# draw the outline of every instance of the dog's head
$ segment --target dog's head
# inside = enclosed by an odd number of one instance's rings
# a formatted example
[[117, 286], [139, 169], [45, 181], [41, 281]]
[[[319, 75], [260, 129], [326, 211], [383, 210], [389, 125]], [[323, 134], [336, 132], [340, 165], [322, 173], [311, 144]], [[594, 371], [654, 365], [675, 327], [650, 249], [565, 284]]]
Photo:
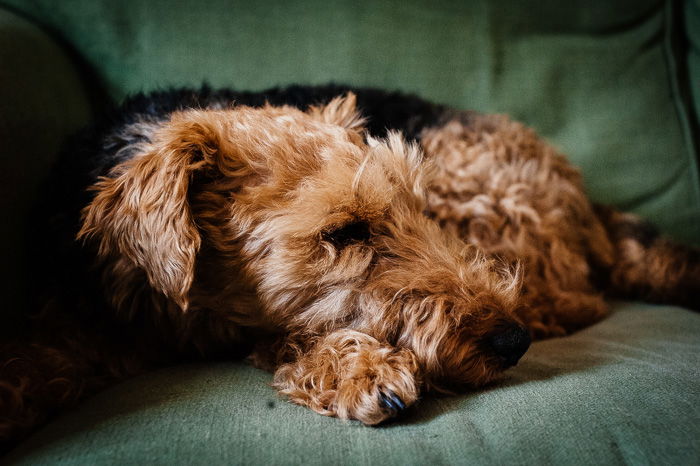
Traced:
[[426, 380], [434, 386], [484, 383], [518, 360], [529, 344], [529, 337], [514, 315], [519, 287], [518, 273], [444, 231], [424, 214], [431, 168], [419, 149], [392, 132], [382, 141], [365, 136], [352, 94], [304, 112], [289, 107], [237, 108], [229, 110], [192, 110], [173, 114], [170, 120], [157, 129], [135, 157], [121, 164], [94, 186], [97, 195], [84, 211], [81, 237], [95, 239], [100, 257], [129, 262], [143, 272], [152, 289], [165, 296], [183, 312], [215, 312], [246, 325], [272, 326], [286, 332], [314, 335], [345, 326], [368, 332], [380, 340], [411, 349], [419, 359]]

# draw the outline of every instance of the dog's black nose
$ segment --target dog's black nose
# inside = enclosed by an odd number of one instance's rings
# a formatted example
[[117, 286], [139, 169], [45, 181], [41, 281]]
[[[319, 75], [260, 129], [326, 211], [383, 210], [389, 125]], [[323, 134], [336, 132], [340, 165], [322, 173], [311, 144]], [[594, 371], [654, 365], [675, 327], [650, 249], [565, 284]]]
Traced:
[[515, 366], [530, 346], [531, 340], [528, 330], [519, 325], [513, 324], [495, 334], [489, 339], [489, 343], [494, 352], [504, 360], [505, 367]]

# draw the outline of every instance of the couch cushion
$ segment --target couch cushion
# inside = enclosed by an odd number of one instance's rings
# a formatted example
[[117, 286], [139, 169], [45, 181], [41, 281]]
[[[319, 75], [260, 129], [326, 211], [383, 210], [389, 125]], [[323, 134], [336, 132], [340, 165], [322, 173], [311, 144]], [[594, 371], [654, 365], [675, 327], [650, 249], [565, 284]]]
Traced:
[[700, 0], [685, 0], [684, 17], [684, 24], [688, 47], [687, 52], [688, 77], [690, 86], [691, 95], [696, 117], [700, 117]]
[[374, 428], [322, 416], [279, 399], [269, 385], [271, 375], [241, 363], [225, 362], [175, 367], [133, 379], [100, 394], [37, 433], [8, 458], [8, 464], [380, 464], [386, 465], [423, 464], [691, 464], [700, 461], [700, 393], [697, 389], [700, 364], [700, 315], [680, 308], [619, 302], [611, 317], [570, 337], [535, 343], [517, 367], [511, 370], [503, 384], [461, 396], [438, 398], [428, 396], [397, 422]]
[[3, 298], [3, 307], [0, 311], [0, 337], [14, 332], [27, 309], [27, 296], [30, 284], [25, 280], [35, 266], [40, 268], [42, 264], [27, 264], [23, 250], [30, 247], [27, 216], [37, 198], [38, 187], [43, 183], [65, 137], [85, 125], [90, 116], [90, 105], [78, 73], [65, 52], [34, 24], [0, 8], [0, 212], [2, 216], [0, 227], [0, 294]]
[[272, 0], [231, 4], [228, 0], [139, 1], [85, 0], [0, 0], [15, 6], [65, 39], [93, 66], [113, 97], [118, 99], [130, 92], [177, 85], [196, 85], [205, 80], [216, 86], [235, 86], [241, 89], [260, 89], [277, 84], [343, 82], [413, 91], [433, 100], [465, 108], [509, 113], [540, 130], [583, 168], [592, 197], [646, 215], [664, 230], [686, 241], [700, 243], [700, 196], [697, 161], [688, 129], [687, 110], [679, 95], [673, 49], [677, 26], [673, 21], [672, 0], [519, 1], [494, 0], [430, 2], [421, 0], [359, 0], [287, 2]]

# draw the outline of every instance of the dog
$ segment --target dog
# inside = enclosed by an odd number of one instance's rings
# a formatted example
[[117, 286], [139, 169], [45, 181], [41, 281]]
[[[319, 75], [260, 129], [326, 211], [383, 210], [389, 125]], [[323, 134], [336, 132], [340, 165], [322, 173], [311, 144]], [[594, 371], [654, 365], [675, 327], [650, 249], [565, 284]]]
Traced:
[[114, 115], [74, 140], [63, 155], [35, 217], [41, 224], [34, 261], [47, 273], [33, 276], [40, 302], [30, 334], [5, 345], [0, 366], [0, 437], [6, 449], [54, 414], [107, 385], [161, 365], [199, 358], [247, 356], [254, 365], [274, 372], [273, 385], [286, 398], [322, 414], [376, 425], [397, 415], [429, 391], [452, 393], [490, 384], [524, 355], [533, 339], [563, 336], [601, 320], [607, 313], [606, 294], [698, 307], [700, 284], [699, 251], [670, 242], [638, 218], [588, 201], [579, 171], [532, 130], [504, 116], [456, 110], [404, 94], [331, 85], [315, 87], [296, 86], [255, 93], [208, 89], [167, 91], [129, 98]]

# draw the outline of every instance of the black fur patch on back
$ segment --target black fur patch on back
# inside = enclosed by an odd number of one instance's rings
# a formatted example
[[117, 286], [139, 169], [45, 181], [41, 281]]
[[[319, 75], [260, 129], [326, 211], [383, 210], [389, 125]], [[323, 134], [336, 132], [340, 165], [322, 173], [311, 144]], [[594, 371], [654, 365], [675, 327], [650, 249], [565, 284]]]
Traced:
[[134, 95], [126, 100], [118, 112], [122, 114], [121, 121], [115, 122], [119, 125], [127, 124], [136, 115], [148, 115], [152, 117], [161, 117], [175, 111], [191, 108], [210, 108], [214, 106], [223, 107], [237, 105], [259, 107], [268, 103], [275, 106], [288, 105], [304, 110], [313, 105], [324, 104], [336, 97], [351, 91], [356, 94], [359, 110], [368, 120], [368, 131], [374, 136], [383, 137], [388, 129], [400, 130], [407, 139], [417, 139], [423, 129], [436, 125], [449, 113], [448, 107], [431, 103], [416, 96], [399, 92], [389, 92], [372, 88], [355, 87], [337, 84], [330, 84], [322, 86], [299, 86], [277, 87], [257, 92], [222, 89], [214, 90], [206, 85], [199, 89], [179, 89]]
[[[106, 174], [114, 166], [123, 161], [114, 156], [127, 143], [116, 136], [121, 128], [139, 121], [165, 121], [172, 112], [190, 109], [228, 108], [240, 105], [259, 107], [268, 103], [275, 106], [288, 105], [304, 110], [313, 105], [325, 104], [334, 98], [350, 91], [356, 93], [358, 109], [367, 118], [367, 128], [370, 134], [376, 137], [384, 137], [389, 129], [400, 131], [408, 140], [417, 140], [422, 130], [439, 124], [456, 113], [447, 107], [431, 103], [416, 96], [397, 92], [335, 84], [320, 86], [296, 86], [272, 88], [258, 92], [213, 89], [205, 85], [198, 89], [184, 88], [136, 94], [128, 98], [119, 106], [108, 110], [100, 120], [70, 141], [64, 154], [68, 154], [74, 166], [71, 171], [79, 170], [93, 179]], [[67, 165], [64, 156], [58, 164]]]

